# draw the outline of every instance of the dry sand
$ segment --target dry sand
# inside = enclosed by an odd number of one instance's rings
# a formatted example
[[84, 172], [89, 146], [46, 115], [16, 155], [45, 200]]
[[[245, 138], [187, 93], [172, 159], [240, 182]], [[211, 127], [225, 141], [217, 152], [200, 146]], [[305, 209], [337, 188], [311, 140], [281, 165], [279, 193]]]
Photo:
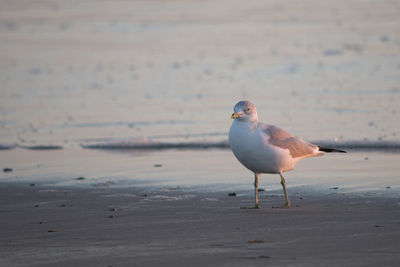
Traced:
[[400, 198], [371, 197], [352, 194], [309, 195], [291, 188], [293, 207], [289, 209], [275, 209], [270, 207], [281, 203], [283, 199], [265, 192], [261, 193], [262, 208], [257, 210], [243, 210], [238, 207], [252, 204], [251, 191], [230, 198], [226, 192], [210, 193], [187, 191], [183, 189], [157, 190], [132, 188], [126, 189], [108, 187], [62, 188], [55, 189], [36, 186], [3, 183], [0, 189], [1, 216], [0, 225], [0, 266], [268, 266], [394, 266], [400, 262]]

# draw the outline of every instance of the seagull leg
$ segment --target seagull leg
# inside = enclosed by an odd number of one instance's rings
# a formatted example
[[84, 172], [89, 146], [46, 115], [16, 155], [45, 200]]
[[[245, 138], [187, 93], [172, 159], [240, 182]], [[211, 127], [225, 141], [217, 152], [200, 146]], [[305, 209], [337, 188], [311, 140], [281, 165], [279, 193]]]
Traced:
[[258, 180], [259, 174], [257, 173], [255, 173], [255, 179], [254, 183], [255, 193], [255, 208], [260, 208], [258, 197]]
[[260, 208], [259, 202], [258, 199], [258, 178], [259, 174], [257, 173], [255, 173], [255, 179], [254, 183], [255, 193], [255, 206], [251, 207], [241, 207], [241, 209], [256, 209]]
[[287, 193], [285, 180], [282, 174], [283, 173], [280, 173], [281, 181], [281, 185], [282, 185], [285, 197], [285, 199], [286, 203], [281, 207], [284, 208], [289, 208], [290, 206], [290, 201], [288, 197], [288, 193]]

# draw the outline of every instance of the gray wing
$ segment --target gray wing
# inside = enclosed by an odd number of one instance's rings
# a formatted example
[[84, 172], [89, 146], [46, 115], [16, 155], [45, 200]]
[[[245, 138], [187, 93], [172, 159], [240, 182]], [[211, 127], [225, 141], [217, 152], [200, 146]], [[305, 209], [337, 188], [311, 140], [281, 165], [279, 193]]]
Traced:
[[284, 130], [278, 127], [271, 125], [263, 125], [263, 130], [266, 134], [270, 136], [269, 142], [273, 145], [285, 149], [289, 149], [290, 153], [293, 158], [311, 156], [316, 154], [314, 150], [318, 148], [317, 146], [301, 140], [293, 136]]

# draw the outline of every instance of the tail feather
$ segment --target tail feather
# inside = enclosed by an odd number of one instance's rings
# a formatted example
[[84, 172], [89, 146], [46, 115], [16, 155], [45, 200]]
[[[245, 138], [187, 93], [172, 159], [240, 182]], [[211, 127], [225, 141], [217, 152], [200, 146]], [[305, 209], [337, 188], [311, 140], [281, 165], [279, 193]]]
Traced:
[[328, 153], [332, 152], [347, 153], [346, 151], [337, 149], [324, 147], [320, 146], [318, 146], [319, 150], [324, 152], [328, 152]]

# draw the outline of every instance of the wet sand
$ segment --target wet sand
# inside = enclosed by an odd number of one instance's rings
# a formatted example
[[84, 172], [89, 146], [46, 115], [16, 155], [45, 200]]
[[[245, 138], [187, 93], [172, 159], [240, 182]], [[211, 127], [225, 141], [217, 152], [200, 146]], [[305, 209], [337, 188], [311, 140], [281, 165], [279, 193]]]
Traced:
[[0, 189], [1, 216], [0, 225], [0, 266], [264, 266], [268, 265], [277, 266], [395, 266], [400, 260], [400, 198], [376, 197], [334, 193], [327, 195], [307, 194], [294, 188], [290, 190], [293, 208], [287, 209], [271, 208], [283, 202], [281, 194], [260, 193], [262, 208], [257, 210], [245, 210], [238, 207], [253, 204], [251, 191], [232, 197], [225, 192], [205, 192], [187, 191], [181, 188], [162, 189], [95, 187], [78, 188], [74, 187], [61, 187], [55, 188], [13, 183], [3, 183]]

